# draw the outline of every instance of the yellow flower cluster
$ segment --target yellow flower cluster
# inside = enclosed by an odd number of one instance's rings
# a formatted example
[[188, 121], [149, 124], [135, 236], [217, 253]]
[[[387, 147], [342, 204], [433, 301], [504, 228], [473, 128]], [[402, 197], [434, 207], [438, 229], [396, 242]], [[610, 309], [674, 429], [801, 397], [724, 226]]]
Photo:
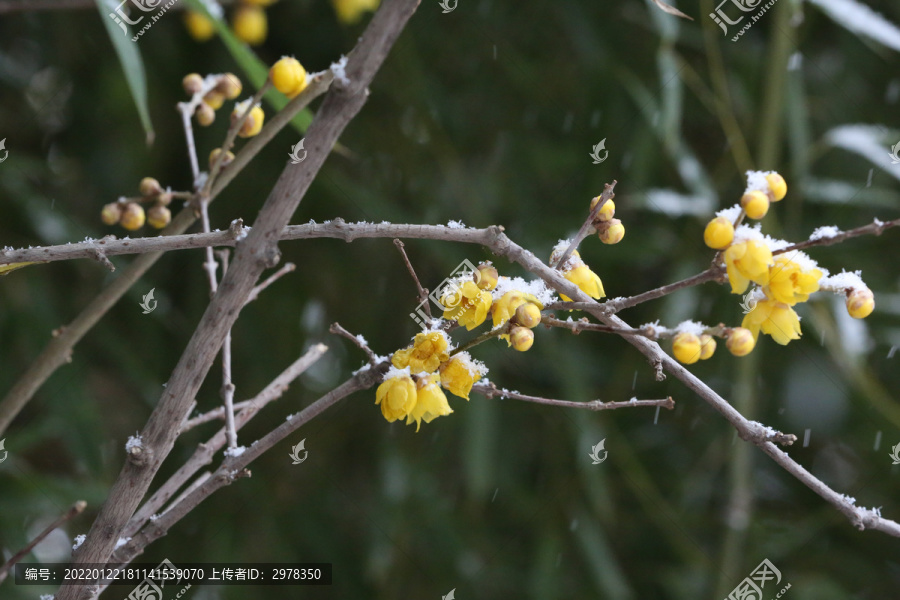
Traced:
[[243, 89], [240, 79], [232, 73], [228, 73], [217, 75], [208, 75], [205, 79], [197, 73], [190, 73], [183, 78], [182, 85], [186, 93], [192, 97], [206, 90], [201, 101], [195, 109], [194, 115], [199, 125], [206, 127], [212, 124], [215, 119], [215, 111], [222, 107], [226, 99], [232, 100], [238, 97]]
[[[728, 350], [740, 357], [752, 351], [760, 332], [770, 335], [777, 343], [784, 345], [801, 336], [800, 318], [792, 307], [808, 300], [811, 294], [823, 288], [846, 294], [848, 314], [856, 318], [864, 318], [874, 310], [874, 296], [855, 273], [829, 278], [826, 270], [820, 268], [814, 260], [801, 251], [784, 251], [791, 244], [764, 236], [759, 230], [745, 225], [735, 228], [745, 216], [759, 220], [767, 214], [771, 202], [781, 201], [787, 195], [787, 183], [777, 172], [751, 172], [747, 174], [748, 185], [740, 204], [722, 211], [708, 223], [704, 231], [704, 241], [706, 245], [721, 252], [732, 293], [744, 294], [752, 282], [759, 287], [744, 297], [745, 314], [740, 328], [724, 329]], [[681, 332], [673, 339], [673, 354], [681, 363], [690, 364], [704, 358], [702, 342], [696, 333]]]
[[[101, 221], [108, 226], [118, 224], [130, 231], [138, 230], [146, 223], [156, 229], [163, 229], [171, 220], [171, 213], [168, 207], [174, 197], [170, 190], [163, 190], [157, 179], [150, 177], [145, 177], [139, 184], [140, 197], [135, 199], [122, 198], [118, 201], [104, 205], [101, 211]], [[149, 208], [145, 211], [141, 204], [144, 203], [150, 204]]]
[[416, 422], [418, 432], [422, 420], [429, 424], [434, 418], [452, 413], [442, 387], [454, 394], [467, 400], [472, 387], [486, 371], [483, 365], [474, 360], [465, 352], [460, 352], [451, 357], [449, 353], [449, 342], [444, 331], [426, 331], [416, 335], [411, 346], [395, 352], [391, 360], [393, 367], [386, 375], [376, 392], [376, 404], [380, 405], [384, 417], [391, 423], [405, 417], [407, 425]]
[[[236, 37], [242, 41], [254, 46], [264, 42], [268, 32], [268, 22], [264, 8], [272, 4], [278, 0], [240, 0], [232, 15], [232, 28]], [[185, 25], [190, 35], [198, 42], [205, 42], [215, 35], [215, 27], [208, 17], [198, 11], [186, 10], [184, 18]]]

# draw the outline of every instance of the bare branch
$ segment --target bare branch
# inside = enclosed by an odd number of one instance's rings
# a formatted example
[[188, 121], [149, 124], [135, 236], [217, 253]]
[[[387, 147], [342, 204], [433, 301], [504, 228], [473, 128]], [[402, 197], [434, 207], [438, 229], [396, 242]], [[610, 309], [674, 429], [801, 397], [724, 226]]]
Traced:
[[520, 400], [545, 405], [572, 408], [581, 408], [593, 411], [609, 410], [632, 407], [661, 407], [673, 410], [675, 405], [672, 397], [656, 400], [639, 400], [635, 398], [628, 401], [605, 402], [600, 400], [581, 402], [550, 399], [522, 394], [515, 391], [498, 389], [493, 382], [485, 384], [481, 383], [474, 384], [471, 390], [481, 394], [490, 399], [496, 397]]
[[[205, 443], [200, 444], [190, 459], [171, 476], [132, 517], [124, 531], [124, 537], [129, 537], [136, 533], [149, 517], [155, 513], [201, 468], [211, 462], [213, 455], [226, 444], [226, 429], [222, 428]], [[267, 405], [281, 397], [291, 383], [317, 361], [327, 350], [326, 346], [319, 344], [311, 348], [281, 373], [254, 398], [238, 404], [240, 411], [235, 418], [235, 429], [239, 430]], [[193, 420], [188, 420], [178, 433], [186, 431]], [[224, 407], [219, 406], [216, 410], [221, 412], [224, 417]]]
[[240, 456], [227, 457], [213, 475], [198, 487], [186, 495], [180, 502], [174, 503], [166, 511], [138, 533], [134, 534], [129, 542], [116, 550], [113, 559], [116, 563], [128, 562], [143, 551], [146, 546], [165, 534], [176, 523], [217, 490], [233, 482], [236, 478], [250, 475], [246, 467], [254, 460], [296, 431], [302, 426], [350, 394], [370, 388], [380, 381], [383, 374], [389, 366], [390, 362], [382, 362], [374, 368], [361, 371], [330, 392], [320, 398], [298, 413], [290, 416], [284, 423], [254, 443]]
[[293, 263], [287, 263], [261, 283], [255, 286], [251, 292], [245, 304], [245, 305], [257, 299], [260, 293], [283, 276], [295, 270], [297, 266]]
[[[112, 554], [117, 540], [174, 443], [178, 427], [184, 420], [188, 406], [196, 394], [225, 338], [263, 270], [276, 264], [280, 257], [277, 245], [279, 234], [287, 224], [342, 132], [363, 106], [367, 96], [367, 87], [418, 4], [417, 0], [386, 0], [376, 12], [347, 61], [345, 84], [332, 86], [306, 134], [307, 158], [303, 163], [286, 167], [262, 208], [250, 233], [237, 247], [234, 259], [177, 364], [160, 399], [141, 433], [147, 459], [142, 464], [126, 461], [84, 543], [75, 555], [73, 564], [106, 563]], [[63, 583], [56, 600], [76, 600], [89, 596], [94, 590]], [[225, 460], [230, 470], [240, 472], [243, 460], [251, 460], [258, 454], [252, 446], [234, 462]], [[206, 487], [202, 486], [187, 498], [185, 502]], [[264, 438], [257, 446], [264, 449]]]
[[873, 223], [831, 236], [825, 236], [815, 239], [811, 239], [791, 245], [782, 249], [773, 251], [773, 255], [819, 246], [827, 246], [836, 244], [852, 238], [864, 235], [872, 235], [879, 236], [886, 230], [895, 227], [900, 226], [900, 219], [885, 222], [875, 219]]
[[565, 264], [567, 260], [585, 238], [589, 236], [594, 229], [594, 221], [607, 201], [611, 199], [615, 196], [614, 191], [617, 181], [613, 180], [612, 184], [605, 184], [604, 189], [597, 204], [590, 213], [569, 246], [553, 266], [556, 269]]
[[[416, 286], [418, 293], [418, 301], [421, 303], [425, 301], [428, 297], [428, 290], [424, 289], [406, 253], [403, 242], [399, 239], [394, 239], [393, 242], [398, 249], [402, 256], [405, 264]], [[426, 302], [424, 306], [426, 313], [429, 318], [433, 318], [430, 307], [430, 303]]]
[[[81, 339], [145, 272], [161, 257], [162, 252], [152, 252], [139, 258], [130, 265], [89, 303], [70, 324], [60, 328], [64, 331], [52, 339], [18, 379], [0, 403], [0, 435], [4, 432], [15, 417], [56, 369], [70, 360], [73, 348]], [[292, 118], [312, 101], [327, 90], [333, 78], [333, 73], [329, 70], [312, 77], [306, 88], [271, 119], [257, 136], [250, 140], [217, 179], [209, 198], [211, 203], [227, 185]], [[194, 209], [190, 207], [180, 211], [162, 233], [167, 236], [180, 234], [187, 230], [195, 221]], [[103, 245], [104, 239], [97, 243]]]
[[85, 510], [86, 506], [86, 502], [80, 499], [71, 506], [68, 510], [49, 525], [24, 547], [0, 567], [0, 584], [4, 581], [8, 575], [9, 571], [39, 543], [49, 535], [53, 531]]
[[369, 363], [374, 366], [379, 363], [379, 358], [371, 349], [361, 336], [355, 336], [341, 326], [339, 323], [335, 322], [330, 327], [329, 331], [333, 334], [339, 335], [349, 340], [366, 354]]

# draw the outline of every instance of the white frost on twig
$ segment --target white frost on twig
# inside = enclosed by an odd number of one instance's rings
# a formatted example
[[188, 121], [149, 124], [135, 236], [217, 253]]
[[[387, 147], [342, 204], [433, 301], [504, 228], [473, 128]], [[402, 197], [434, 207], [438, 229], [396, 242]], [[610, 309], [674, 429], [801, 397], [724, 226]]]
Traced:
[[330, 67], [335, 79], [342, 85], [346, 86], [350, 84], [350, 81], [346, 74], [346, 67], [348, 59], [346, 56], [342, 55], [339, 61], [331, 64]]
[[243, 446], [237, 446], [239, 447], [229, 448], [224, 451], [224, 455], [227, 457], [238, 457], [242, 455], [247, 449]]
[[84, 534], [78, 534], [74, 539], [74, 543], [72, 547], [73, 551], [77, 550], [83, 543], [86, 539], [86, 535]]
[[119, 537], [115, 546], [115, 550], [123, 546], [129, 542], [130, 542], [132, 538], [130, 537], [124, 537], [126, 538]]
[[129, 437], [125, 445], [126, 452], [131, 453], [134, 449], [138, 449], [143, 448], [143, 443], [142, 436], [138, 434], [139, 435]]
[[466, 229], [467, 227], [463, 222], [456, 220], [451, 220], [447, 223], [446, 227], [452, 229]]
[[815, 229], [809, 237], [809, 240], [813, 241], [828, 238], [832, 238], [840, 234], [841, 230], [837, 227], [832, 225], [827, 226], [822, 226]]

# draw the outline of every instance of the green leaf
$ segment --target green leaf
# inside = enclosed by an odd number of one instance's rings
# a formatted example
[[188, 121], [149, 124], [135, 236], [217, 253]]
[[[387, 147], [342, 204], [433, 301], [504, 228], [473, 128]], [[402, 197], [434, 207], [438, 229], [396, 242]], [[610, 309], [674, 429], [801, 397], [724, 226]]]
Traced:
[[143, 127], [148, 145], [152, 143], [155, 135], [149, 115], [146, 77], [144, 65], [136, 44], [131, 38], [131, 34], [122, 31], [118, 24], [110, 17], [110, 9], [104, 0], [95, 0], [102, 20], [120, 61]]
[[[211, 14], [201, 0], [185, 0], [190, 9], [202, 14], [211, 20], [218, 34], [238, 65], [242, 69], [254, 88], [259, 89], [268, 77], [268, 68], [245, 43], [239, 40], [224, 22]], [[292, 125], [301, 133], [305, 132], [313, 118], [312, 112], [307, 108], [300, 111], [292, 120]], [[284, 108], [290, 100], [276, 90], [272, 89], [265, 94], [264, 98], [278, 111]]]

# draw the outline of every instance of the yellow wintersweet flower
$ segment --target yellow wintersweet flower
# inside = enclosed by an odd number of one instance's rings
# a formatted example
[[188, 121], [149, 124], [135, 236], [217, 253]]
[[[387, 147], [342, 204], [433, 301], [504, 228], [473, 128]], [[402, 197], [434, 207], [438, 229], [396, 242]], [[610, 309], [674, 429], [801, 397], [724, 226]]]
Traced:
[[776, 257], [774, 266], [769, 268], [769, 284], [762, 289], [770, 299], [792, 306], [799, 302], [806, 302], [810, 294], [819, 290], [819, 281], [823, 276], [822, 271], [816, 268], [803, 268], [806, 258], [802, 253], [796, 253], [801, 256], [788, 256], [783, 254]]
[[430, 331], [416, 334], [413, 346], [396, 351], [392, 358], [392, 364], [399, 369], [409, 367], [412, 373], [418, 373], [423, 372], [432, 373], [438, 369], [439, 365], [449, 359], [447, 335], [441, 331]]
[[359, 21], [363, 14], [368, 11], [374, 11], [379, 7], [380, 0], [331, 0], [338, 18], [343, 24], [352, 25]]
[[724, 257], [726, 264], [728, 278], [732, 288], [732, 292], [738, 294], [745, 293], [750, 281], [766, 286], [769, 282], [769, 268], [774, 262], [771, 251], [762, 241], [748, 240], [730, 245], [725, 252]]
[[442, 299], [442, 303], [446, 308], [443, 315], [445, 319], [456, 320], [468, 330], [472, 330], [483, 323], [486, 319], [492, 303], [492, 297], [490, 293], [482, 290], [472, 281], [466, 281], [457, 289], [455, 293]]
[[527, 302], [534, 303], [539, 309], [543, 309], [543, 304], [532, 294], [515, 290], [504, 293], [497, 301], [493, 303], [492, 312], [493, 325], [494, 329], [510, 320], [515, 314], [517, 308]]
[[390, 422], [408, 416], [417, 404], [417, 394], [416, 385], [410, 376], [408, 371], [399, 371], [390, 374], [376, 390], [376, 404], [380, 404], [383, 416]]
[[771, 336], [775, 342], [785, 346], [790, 340], [800, 339], [801, 330], [798, 316], [791, 307], [784, 303], [766, 299], [757, 303], [755, 308], [745, 316], [741, 326], [749, 330], [756, 340], [760, 331]]
[[[578, 286], [581, 290], [594, 299], [605, 297], [605, 293], [601, 279], [585, 264], [582, 264], [563, 274], [565, 278]], [[564, 294], [560, 294], [561, 299], [565, 301], [571, 301], [571, 299]]]
[[418, 433], [422, 419], [428, 424], [437, 417], [447, 415], [453, 412], [448, 403], [446, 396], [438, 384], [440, 379], [436, 373], [426, 378], [421, 379], [417, 388], [417, 400], [412, 410], [408, 413], [406, 423], [407, 425], [416, 420]]
[[481, 369], [474, 363], [466, 352], [461, 352], [451, 358], [448, 362], [444, 363], [440, 366], [440, 373], [441, 385], [455, 395], [469, 400], [469, 395], [473, 386], [481, 377]]

